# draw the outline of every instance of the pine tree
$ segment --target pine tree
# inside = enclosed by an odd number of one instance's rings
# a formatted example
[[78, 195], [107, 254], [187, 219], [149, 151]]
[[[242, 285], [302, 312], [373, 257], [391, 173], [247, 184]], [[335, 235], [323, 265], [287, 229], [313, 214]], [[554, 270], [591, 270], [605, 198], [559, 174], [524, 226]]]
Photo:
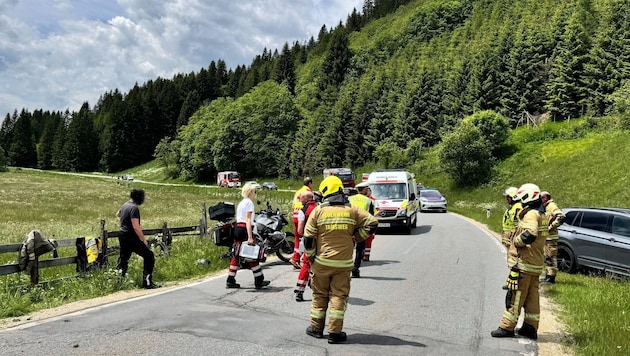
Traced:
[[295, 60], [292, 51], [290, 50], [287, 42], [285, 42], [281, 54], [276, 62], [274, 73], [274, 80], [278, 83], [285, 83], [291, 94], [295, 94], [295, 81], [296, 83], [295, 66], [294, 64]]
[[43, 169], [51, 169], [53, 165], [52, 163], [54, 147], [54, 142], [55, 134], [57, 131], [57, 126], [61, 124], [62, 118], [60, 113], [53, 113], [46, 122], [41, 136], [37, 145], [37, 155], [38, 159], [37, 164], [38, 168]]
[[547, 87], [548, 99], [546, 105], [554, 119], [567, 119], [581, 116], [586, 112], [588, 89], [585, 83], [585, 65], [588, 61], [592, 43], [592, 35], [594, 28], [594, 11], [589, 0], [580, 0], [575, 11], [569, 20], [557, 49], [557, 54], [551, 70], [551, 79]]
[[0, 148], [0, 172], [5, 172], [7, 169], [7, 162], [5, 153], [3, 148], [1, 146]]
[[85, 172], [95, 170], [98, 166], [99, 161], [98, 148], [99, 138], [93, 127], [93, 114], [89, 108], [89, 104], [86, 101], [82, 106], [79, 112], [73, 113], [67, 131], [63, 148], [64, 156], [67, 157], [67, 165], [66, 170]]
[[61, 121], [57, 127], [54, 138], [53, 144], [52, 167], [61, 170], [68, 170], [70, 166], [68, 159], [65, 154], [64, 146], [66, 139], [67, 128], [67, 124], [70, 114], [67, 110], [62, 116]]
[[329, 86], [338, 87], [343, 81], [351, 59], [352, 55], [349, 45], [349, 40], [345, 28], [340, 25], [335, 30], [332, 35], [332, 36], [326, 57], [322, 66], [322, 72], [323, 74], [320, 85], [320, 89], [324, 90]]
[[354, 7], [352, 12], [348, 17], [346, 21], [346, 27], [348, 32], [360, 31], [362, 24], [362, 19], [356, 8], [355, 9]]
[[587, 62], [584, 66], [585, 72], [585, 83], [589, 90], [586, 100], [589, 114], [597, 116], [605, 115], [612, 103], [607, 97], [620, 87], [622, 80], [630, 77], [630, 12], [628, 8], [628, 1], [615, 1], [603, 11], [596, 37]]
[[0, 129], [0, 146], [5, 152], [5, 156], [8, 151], [10, 147], [12, 140], [13, 131], [15, 124], [17, 120], [17, 110], [15, 110], [13, 116], [7, 114], [2, 122]]
[[30, 113], [23, 109], [18, 117], [14, 127], [11, 143], [7, 154], [7, 158], [9, 165], [20, 167], [37, 167], [37, 156], [35, 143], [30, 121], [31, 117]]
[[187, 124], [190, 118], [198, 109], [200, 105], [200, 97], [195, 89], [188, 94], [181, 108], [177, 123], [178, 128]]

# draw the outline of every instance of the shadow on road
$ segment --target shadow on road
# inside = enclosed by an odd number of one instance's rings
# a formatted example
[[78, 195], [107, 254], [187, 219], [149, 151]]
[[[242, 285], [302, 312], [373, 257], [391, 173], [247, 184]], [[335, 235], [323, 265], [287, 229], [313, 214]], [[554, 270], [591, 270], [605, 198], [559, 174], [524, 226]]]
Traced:
[[348, 304], [360, 306], [365, 306], [369, 305], [374, 304], [374, 301], [355, 297], [349, 297], [347, 303], [348, 301]]
[[375, 334], [349, 334], [348, 337], [347, 344], [354, 344], [377, 345], [388, 345], [395, 346], [404, 345], [418, 347], [426, 347], [426, 345], [421, 343], [410, 341], [403, 340], [399, 338], [395, 337]]
[[411, 232], [414, 234], [423, 234], [428, 233], [431, 231], [432, 225], [422, 225], [417, 227]]
[[377, 230], [376, 234], [379, 235], [395, 235], [393, 236], [402, 235], [415, 235], [427, 233], [431, 231], [432, 225], [422, 225], [413, 227], [409, 233], [403, 229], [387, 228], [381, 228]]
[[361, 279], [379, 280], [382, 281], [401, 281], [406, 280], [406, 278], [394, 277], [386, 277], [374, 276], [364, 275], [362, 274], [360, 278]]
[[282, 261], [283, 260], [278, 259], [276, 260], [272, 260], [268, 262], [265, 262], [264, 265], [267, 266], [285, 265], [289, 267], [293, 267], [290, 263]]
[[362, 262], [361, 267], [375, 266], [379, 266], [391, 264], [396, 263], [400, 263], [400, 261], [396, 260], [376, 260], [370, 259], [370, 261], [366, 261]]
[[290, 289], [294, 289], [291, 287], [281, 287], [270, 285], [269, 286], [261, 288], [262, 289], [257, 289], [254, 287], [245, 287], [241, 286], [240, 290], [244, 290], [251, 293], [270, 293], [283, 292]]

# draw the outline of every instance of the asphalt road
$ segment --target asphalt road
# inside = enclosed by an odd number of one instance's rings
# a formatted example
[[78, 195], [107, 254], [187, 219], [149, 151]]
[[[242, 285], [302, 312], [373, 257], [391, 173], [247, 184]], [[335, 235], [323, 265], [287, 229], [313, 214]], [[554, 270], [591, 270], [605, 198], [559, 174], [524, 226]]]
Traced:
[[225, 274], [183, 287], [73, 313], [0, 331], [0, 354], [59, 355], [306, 355], [506, 355], [537, 354], [537, 342], [519, 338], [497, 339], [490, 337], [490, 331], [496, 328], [503, 312], [505, 292], [501, 289], [506, 277], [505, 252], [495, 238], [457, 214], [421, 214], [418, 225], [410, 235], [379, 231], [373, 244], [372, 260], [361, 267], [361, 278], [352, 280], [352, 287], [344, 327], [349, 337], [346, 344], [329, 345], [325, 339], [315, 339], [305, 334], [310, 312], [310, 288], [305, 294], [306, 302], [294, 302], [293, 295], [297, 274], [290, 265], [276, 261], [265, 264], [264, 272], [271, 285], [263, 290], [254, 290], [252, 273], [248, 270], [238, 271], [237, 280], [242, 286], [241, 290], [225, 289]]

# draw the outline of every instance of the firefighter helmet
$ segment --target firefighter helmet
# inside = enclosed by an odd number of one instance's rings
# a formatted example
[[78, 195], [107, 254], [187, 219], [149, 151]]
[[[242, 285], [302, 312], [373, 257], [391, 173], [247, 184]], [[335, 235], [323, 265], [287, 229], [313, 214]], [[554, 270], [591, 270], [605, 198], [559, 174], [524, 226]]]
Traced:
[[520, 200], [523, 204], [527, 204], [535, 201], [540, 199], [540, 189], [536, 184], [528, 183], [521, 186], [513, 197], [516, 200]]
[[343, 192], [343, 184], [340, 178], [336, 176], [328, 176], [320, 183], [319, 190], [321, 191], [323, 198], [325, 198], [335, 193], [339, 192]]
[[516, 193], [517, 193], [518, 189], [519, 188], [511, 186], [506, 189], [503, 194], [504, 196], [508, 196], [512, 198], [513, 198]]

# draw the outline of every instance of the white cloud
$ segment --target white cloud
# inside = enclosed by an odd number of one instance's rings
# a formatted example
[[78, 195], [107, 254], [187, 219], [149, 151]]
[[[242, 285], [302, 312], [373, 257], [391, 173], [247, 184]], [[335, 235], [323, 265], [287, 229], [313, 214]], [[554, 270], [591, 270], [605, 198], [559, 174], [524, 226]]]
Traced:
[[285, 42], [306, 41], [312, 36], [316, 37], [323, 23], [329, 28], [345, 20], [354, 6], [359, 10], [364, 0], [209, 0], [117, 0], [52, 0], [48, 1], [28, 0], [0, 0], [0, 120], [16, 109], [77, 110], [85, 100], [93, 106], [103, 92], [115, 89], [126, 92], [136, 83], [141, 84], [158, 76], [169, 78], [178, 73], [197, 72], [214, 60], [223, 59], [232, 69], [240, 64], [249, 65], [255, 55], [262, 53], [263, 48], [280, 50]]

